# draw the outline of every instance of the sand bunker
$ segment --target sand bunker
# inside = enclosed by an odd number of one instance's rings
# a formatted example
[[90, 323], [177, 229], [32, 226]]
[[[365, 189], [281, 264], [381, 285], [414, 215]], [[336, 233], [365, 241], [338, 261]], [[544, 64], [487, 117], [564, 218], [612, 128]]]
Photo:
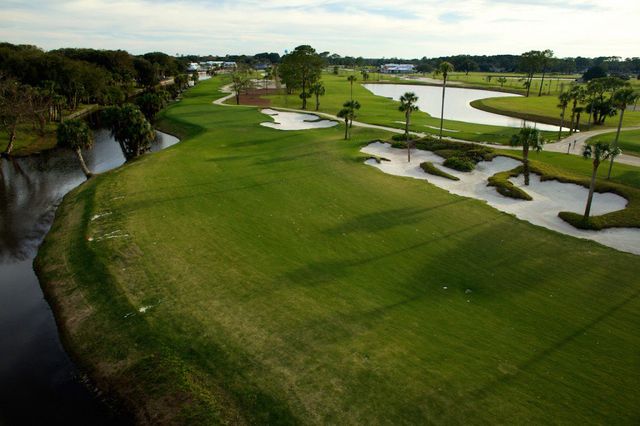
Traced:
[[[494, 187], [487, 187], [487, 179], [494, 174], [515, 168], [522, 163], [507, 157], [497, 157], [492, 161], [479, 163], [474, 171], [468, 173], [456, 171], [442, 166], [443, 158], [429, 151], [412, 149], [411, 163], [407, 163], [407, 154], [405, 149], [392, 148], [389, 144], [377, 142], [362, 148], [361, 152], [391, 160], [378, 162], [370, 158], [366, 163], [392, 175], [406, 176], [427, 181], [454, 194], [483, 200], [498, 210], [513, 214], [519, 218], [561, 233], [581, 238], [590, 239], [625, 252], [640, 254], [640, 229], [632, 228], [615, 228], [598, 231], [579, 230], [565, 222], [557, 216], [558, 212], [563, 211], [583, 212], [588, 194], [588, 190], [582, 186], [551, 181], [541, 182], [539, 176], [532, 174], [529, 187], [525, 187], [523, 175], [510, 180], [517, 186], [523, 188], [533, 199], [532, 201], [518, 200], [502, 196]], [[591, 213], [597, 215], [624, 209], [627, 203], [627, 199], [611, 193], [600, 194], [595, 193]], [[437, 176], [427, 174], [418, 166], [425, 161], [431, 162], [439, 168], [461, 179], [456, 181]]]
[[321, 119], [316, 115], [291, 112], [286, 112], [269, 109], [263, 109], [261, 112], [274, 118], [275, 122], [267, 122], [259, 123], [263, 126], [281, 130], [302, 130], [333, 127], [338, 124], [336, 121]]

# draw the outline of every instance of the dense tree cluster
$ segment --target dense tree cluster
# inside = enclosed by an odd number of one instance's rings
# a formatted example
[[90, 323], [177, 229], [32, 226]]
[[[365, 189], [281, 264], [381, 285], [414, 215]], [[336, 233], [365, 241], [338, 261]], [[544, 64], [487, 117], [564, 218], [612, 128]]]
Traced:
[[23, 84], [33, 87], [45, 88], [65, 97], [67, 106], [74, 110], [80, 102], [89, 103], [111, 104], [122, 103], [124, 97], [133, 95], [135, 83], [144, 87], [152, 87], [165, 77], [176, 74], [185, 68], [184, 63], [168, 55], [158, 52], [150, 53], [140, 56], [134, 56], [122, 50], [70, 49], [60, 49], [46, 52], [32, 45], [15, 45], [7, 43], [0, 43], [0, 74], [11, 77]]

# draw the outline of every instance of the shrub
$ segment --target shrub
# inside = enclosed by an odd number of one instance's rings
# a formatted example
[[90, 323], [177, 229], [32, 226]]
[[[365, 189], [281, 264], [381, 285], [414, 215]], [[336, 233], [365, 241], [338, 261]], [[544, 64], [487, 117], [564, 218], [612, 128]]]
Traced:
[[423, 171], [429, 174], [442, 177], [456, 181], [460, 180], [459, 179], [459, 178], [439, 169], [430, 162], [424, 162], [420, 164], [420, 166]]
[[509, 171], [497, 173], [489, 178], [487, 186], [491, 186], [496, 188], [497, 192], [506, 197], [525, 200], [532, 200], [531, 196], [523, 190], [514, 185], [509, 179], [511, 177], [516, 177], [523, 172], [523, 166], [519, 166]]
[[457, 157], [454, 156], [446, 159], [443, 164], [445, 166], [459, 171], [468, 172], [472, 171], [475, 167], [475, 163], [465, 158]]

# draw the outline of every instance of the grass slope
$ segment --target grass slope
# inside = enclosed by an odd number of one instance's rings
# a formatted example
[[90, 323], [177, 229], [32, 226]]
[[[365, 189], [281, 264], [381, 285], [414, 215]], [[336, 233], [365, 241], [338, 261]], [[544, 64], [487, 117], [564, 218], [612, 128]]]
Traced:
[[[389, 135], [354, 127], [352, 141], [342, 141], [342, 128], [287, 133], [257, 125], [268, 118], [253, 108], [212, 106], [222, 80], [218, 77], [200, 84], [164, 113], [161, 123], [187, 138], [180, 144], [91, 180], [66, 196], [37, 259], [37, 269], [63, 329], [66, 344], [104, 390], [114, 390], [129, 403], [143, 423], [203, 424], [226, 423], [386, 424], [553, 423], [636, 423], [640, 412], [640, 393], [637, 388], [640, 314], [640, 264], [637, 257], [539, 228], [497, 211], [478, 201], [457, 197], [421, 181], [389, 176], [363, 164], [358, 148], [371, 139]], [[127, 237], [100, 240], [100, 236], [118, 230]], [[113, 214], [93, 220], [94, 215], [108, 211]]]
[[[375, 95], [361, 85], [361, 76], [357, 74], [358, 80], [353, 86], [353, 97], [361, 103], [362, 107], [358, 114], [357, 120], [369, 123], [399, 128], [404, 128], [404, 114], [398, 110], [399, 102], [391, 99]], [[449, 120], [445, 120], [443, 127], [457, 132], [442, 132], [445, 136], [479, 142], [486, 142], [508, 144], [512, 135], [518, 132], [518, 128], [492, 126]], [[326, 89], [326, 95], [320, 98], [320, 111], [336, 115], [342, 107], [343, 103], [350, 99], [350, 85], [345, 75], [336, 76], [331, 74], [324, 73], [322, 79]], [[433, 117], [423, 111], [417, 111], [411, 115], [411, 130], [423, 133], [439, 134], [440, 117]], [[301, 108], [301, 102], [297, 93], [290, 95], [270, 95], [264, 97], [270, 100], [273, 106], [289, 108]], [[309, 98], [308, 110], [313, 110], [315, 106], [315, 98]], [[554, 132], [543, 132], [548, 137], [553, 137]], [[377, 83], [372, 78], [371, 83]]]
[[[495, 113], [560, 125], [560, 119], [561, 109], [557, 107], [558, 101], [557, 96], [543, 96], [539, 97], [533, 95], [529, 97], [501, 97], [482, 99], [471, 102], [473, 106], [480, 109]], [[626, 111], [623, 120], [623, 126], [636, 126], [640, 125], [640, 111]], [[617, 127], [619, 119], [618, 116], [606, 118], [604, 126], [591, 126], [592, 130], [604, 127]], [[571, 121], [571, 107], [570, 105], [565, 113], [565, 125], [569, 125]], [[587, 114], [581, 114], [581, 128], [586, 129], [588, 118]]]

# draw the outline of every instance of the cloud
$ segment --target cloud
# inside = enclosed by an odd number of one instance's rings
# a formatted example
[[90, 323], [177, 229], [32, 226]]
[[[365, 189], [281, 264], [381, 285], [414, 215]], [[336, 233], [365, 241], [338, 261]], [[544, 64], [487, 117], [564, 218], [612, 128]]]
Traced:
[[[267, 2], [255, 0], [111, 0], [50, 0], [46, 2], [26, 2], [11, 0], [0, 0], [0, 40], [38, 45], [46, 49], [65, 47], [123, 48], [135, 53], [160, 50], [169, 53], [197, 53], [201, 54], [254, 53], [265, 51], [283, 52], [300, 44], [310, 44], [318, 50], [365, 57], [415, 57], [460, 54], [520, 53], [527, 50], [551, 48], [560, 56], [594, 56], [605, 55], [638, 56], [636, 37], [630, 34], [640, 13], [640, 3], [632, 0], [609, 0], [606, 6], [593, 7], [592, 0], [475, 0], [442, 2], [434, 0], [397, 0], [392, 3], [385, 0], [358, 1], [354, 0], [272, 0]], [[601, 36], [592, 39], [587, 36], [587, 28], [599, 28]]]

